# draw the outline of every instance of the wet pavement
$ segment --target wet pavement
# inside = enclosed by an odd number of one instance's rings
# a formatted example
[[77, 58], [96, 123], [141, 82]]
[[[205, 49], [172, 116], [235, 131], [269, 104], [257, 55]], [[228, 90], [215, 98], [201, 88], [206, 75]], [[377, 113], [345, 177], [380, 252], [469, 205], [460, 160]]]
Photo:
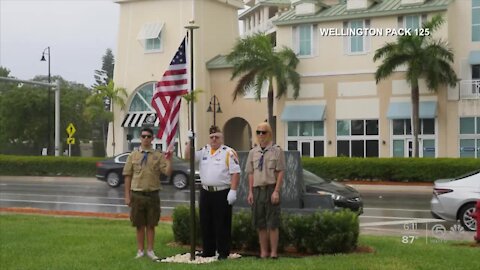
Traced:
[[[469, 240], [473, 239], [473, 233], [464, 231], [454, 223], [433, 219], [430, 210], [430, 201], [432, 194], [432, 186], [392, 186], [370, 185], [351, 185], [360, 192], [364, 201], [364, 214], [360, 216], [360, 228], [362, 233], [385, 235], [398, 235], [400, 241], [415, 241], [420, 237], [427, 237], [426, 241], [432, 241], [436, 243], [451, 239], [459, 239]], [[128, 213], [129, 209], [123, 202], [124, 191], [123, 186], [112, 188], [105, 183], [94, 178], [64, 177], [0, 176], [0, 208], [17, 207], [26, 207], [50, 210], [111, 213]], [[162, 204], [162, 216], [170, 216], [175, 206], [182, 204], [188, 205], [190, 198], [188, 190], [178, 190], [170, 185], [163, 185], [163, 189], [160, 193]]]

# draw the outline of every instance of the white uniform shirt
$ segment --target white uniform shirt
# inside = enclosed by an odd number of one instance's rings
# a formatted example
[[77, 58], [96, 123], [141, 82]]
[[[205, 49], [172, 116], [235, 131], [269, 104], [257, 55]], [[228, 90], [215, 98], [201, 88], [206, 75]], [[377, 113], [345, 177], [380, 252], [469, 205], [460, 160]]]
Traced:
[[208, 186], [219, 186], [230, 185], [231, 175], [232, 174], [241, 172], [236, 152], [228, 146], [222, 145], [211, 155], [211, 147], [208, 143], [206, 146], [195, 152], [195, 158], [199, 163], [199, 170], [202, 184]]

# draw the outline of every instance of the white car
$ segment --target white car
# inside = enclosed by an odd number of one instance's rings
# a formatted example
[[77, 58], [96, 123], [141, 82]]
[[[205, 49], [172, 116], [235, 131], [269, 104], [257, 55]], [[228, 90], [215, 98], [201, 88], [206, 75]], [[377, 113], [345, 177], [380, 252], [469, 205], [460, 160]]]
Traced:
[[454, 179], [447, 179], [435, 180], [434, 185], [433, 196], [431, 200], [431, 207], [432, 215], [436, 218], [440, 218], [445, 220], [454, 221], [459, 220], [462, 226], [467, 230], [472, 231], [476, 231], [476, 221], [470, 215], [475, 211], [475, 207], [477, 200], [480, 200], [480, 169]]

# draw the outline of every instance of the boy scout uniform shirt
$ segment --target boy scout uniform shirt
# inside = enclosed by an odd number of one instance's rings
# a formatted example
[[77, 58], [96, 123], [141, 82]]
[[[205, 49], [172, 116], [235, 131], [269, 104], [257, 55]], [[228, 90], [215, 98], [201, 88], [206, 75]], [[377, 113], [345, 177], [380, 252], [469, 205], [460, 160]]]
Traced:
[[211, 146], [207, 144], [206, 146], [195, 152], [195, 158], [199, 163], [199, 171], [202, 184], [208, 186], [219, 186], [230, 185], [231, 179], [231, 174], [238, 173], [241, 171], [236, 152], [228, 146], [222, 145], [212, 154], [211, 151], [212, 150]]
[[[245, 170], [247, 174], [253, 173], [253, 177], [254, 181], [253, 186], [263, 186], [267, 185], [276, 184], [277, 179], [276, 178], [277, 174], [276, 172], [285, 170], [285, 158], [283, 150], [278, 145], [270, 144], [262, 151], [262, 147], [257, 146], [250, 150], [247, 160]], [[259, 166], [260, 160], [263, 154], [263, 165], [260, 171]]]
[[[143, 150], [139, 149], [132, 152], [129, 156], [123, 170], [123, 175], [128, 175], [132, 176], [131, 185], [131, 190], [136, 191], [142, 191], [147, 192], [161, 190], [160, 175], [167, 173], [167, 163], [164, 155], [160, 152], [150, 149]], [[147, 157], [144, 161], [144, 155], [147, 151]]]

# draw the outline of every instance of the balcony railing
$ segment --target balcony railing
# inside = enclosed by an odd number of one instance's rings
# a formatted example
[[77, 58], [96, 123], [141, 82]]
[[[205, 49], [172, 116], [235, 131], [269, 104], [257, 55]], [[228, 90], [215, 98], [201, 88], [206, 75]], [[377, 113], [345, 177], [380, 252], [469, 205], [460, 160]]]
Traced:
[[274, 27], [273, 20], [274, 20], [279, 16], [275, 15], [269, 19], [258, 24], [247, 30], [243, 33], [243, 36], [248, 36], [257, 33], [261, 32], [265, 33], [269, 34], [267, 33], [273, 32]]
[[460, 82], [460, 99], [480, 99], [480, 80], [463, 80], [461, 81]]

